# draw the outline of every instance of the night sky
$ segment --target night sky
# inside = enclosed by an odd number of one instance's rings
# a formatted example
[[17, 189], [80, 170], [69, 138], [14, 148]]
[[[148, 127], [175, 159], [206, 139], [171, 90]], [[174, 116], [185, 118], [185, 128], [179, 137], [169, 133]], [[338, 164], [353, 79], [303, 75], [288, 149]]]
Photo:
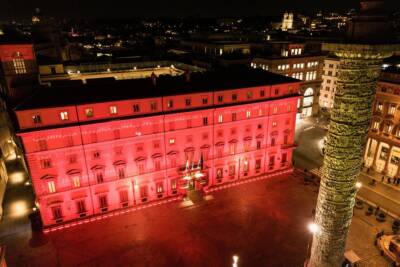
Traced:
[[[306, 11], [311, 12], [319, 9], [326, 10], [344, 10], [358, 7], [358, 0], [247, 0], [138, 0], [34, 0], [0, 0], [1, 4], [0, 13], [0, 18], [17, 18], [30, 17], [35, 7], [39, 7], [46, 16], [84, 18], [104, 17], [107, 18], [125, 18], [143, 16], [154, 17], [158, 16], [165, 17], [198, 16], [206, 17], [276, 15], [285, 10]], [[400, 0], [386, 0], [387, 7], [392, 10], [396, 9], [400, 9]]]

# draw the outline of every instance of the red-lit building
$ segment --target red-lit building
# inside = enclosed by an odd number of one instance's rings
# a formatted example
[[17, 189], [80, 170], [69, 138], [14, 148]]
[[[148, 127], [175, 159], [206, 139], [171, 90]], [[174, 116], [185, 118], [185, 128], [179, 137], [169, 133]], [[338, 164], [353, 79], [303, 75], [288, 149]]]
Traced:
[[[230, 70], [198, 73], [173, 77], [163, 77], [132, 80], [109, 81], [81, 84], [71, 83], [40, 89], [29, 99], [15, 109], [20, 130], [18, 134], [23, 143], [33, 185], [44, 225], [49, 226], [60, 223], [179, 195], [185, 194], [184, 184], [189, 181], [189, 189], [206, 189], [267, 173], [291, 168], [297, 105], [299, 97], [300, 81], [260, 70]], [[201, 176], [202, 180], [185, 180], [192, 170]]]

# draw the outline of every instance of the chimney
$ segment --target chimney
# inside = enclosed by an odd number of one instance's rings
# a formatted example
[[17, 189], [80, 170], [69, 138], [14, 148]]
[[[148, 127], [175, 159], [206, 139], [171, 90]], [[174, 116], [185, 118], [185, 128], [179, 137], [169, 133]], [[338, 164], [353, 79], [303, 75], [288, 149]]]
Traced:
[[157, 82], [157, 77], [155, 73], [153, 71], [151, 75], [151, 77], [150, 75], [153, 85], [156, 86]]

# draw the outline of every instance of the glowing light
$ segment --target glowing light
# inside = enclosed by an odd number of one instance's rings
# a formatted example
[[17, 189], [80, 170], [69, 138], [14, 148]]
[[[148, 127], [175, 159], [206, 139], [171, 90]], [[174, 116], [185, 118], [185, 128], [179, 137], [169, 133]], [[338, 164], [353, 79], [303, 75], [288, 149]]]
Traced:
[[111, 71], [110, 68], [107, 68], [107, 72], [110, 72]]
[[199, 172], [198, 172], [196, 173], [195, 174], [195, 178], [200, 178], [204, 176], [205, 175]]
[[30, 184], [29, 180], [28, 182], [27, 180], [25, 183], [26, 186], [29, 186]]
[[310, 223], [308, 226], [309, 231], [313, 234], [318, 234], [320, 231], [320, 226], [318, 224], [314, 223]]
[[192, 179], [191, 176], [187, 175], [182, 178], [185, 180], [191, 180]]
[[14, 217], [20, 217], [26, 215], [28, 212], [27, 203], [24, 201], [17, 201], [13, 203], [12, 203], [10, 208], [11, 210], [11, 216]]
[[32, 210], [35, 211], [38, 209], [35, 207], [34, 206]]
[[24, 172], [14, 172], [16, 173], [12, 173], [9, 178], [10, 178], [10, 182], [13, 184], [19, 184], [24, 182], [25, 181], [25, 177]]
[[362, 183], [360, 182], [356, 182], [356, 188], [359, 189], [362, 187]]
[[239, 256], [235, 255], [232, 257], [233, 261], [232, 267], [233, 265], [233, 267], [237, 267], [238, 266]]

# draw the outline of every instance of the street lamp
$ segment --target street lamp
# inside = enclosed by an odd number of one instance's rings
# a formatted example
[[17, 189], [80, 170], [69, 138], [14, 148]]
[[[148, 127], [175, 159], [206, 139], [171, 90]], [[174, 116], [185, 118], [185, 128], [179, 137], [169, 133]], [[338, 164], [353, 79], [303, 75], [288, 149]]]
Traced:
[[308, 266], [308, 262], [311, 255], [311, 246], [313, 237], [321, 232], [321, 229], [319, 225], [313, 222], [311, 223], [309, 223], [307, 227], [308, 227], [308, 229], [311, 234], [309, 239], [308, 240], [307, 249], [307, 253], [306, 260], [304, 266]]
[[232, 260], [233, 258], [233, 262], [232, 267], [238, 267], [238, 264], [239, 256], [235, 255], [233, 255]]
[[362, 187], [362, 183], [360, 182], [356, 182], [356, 184], [355, 185], [358, 190]]

